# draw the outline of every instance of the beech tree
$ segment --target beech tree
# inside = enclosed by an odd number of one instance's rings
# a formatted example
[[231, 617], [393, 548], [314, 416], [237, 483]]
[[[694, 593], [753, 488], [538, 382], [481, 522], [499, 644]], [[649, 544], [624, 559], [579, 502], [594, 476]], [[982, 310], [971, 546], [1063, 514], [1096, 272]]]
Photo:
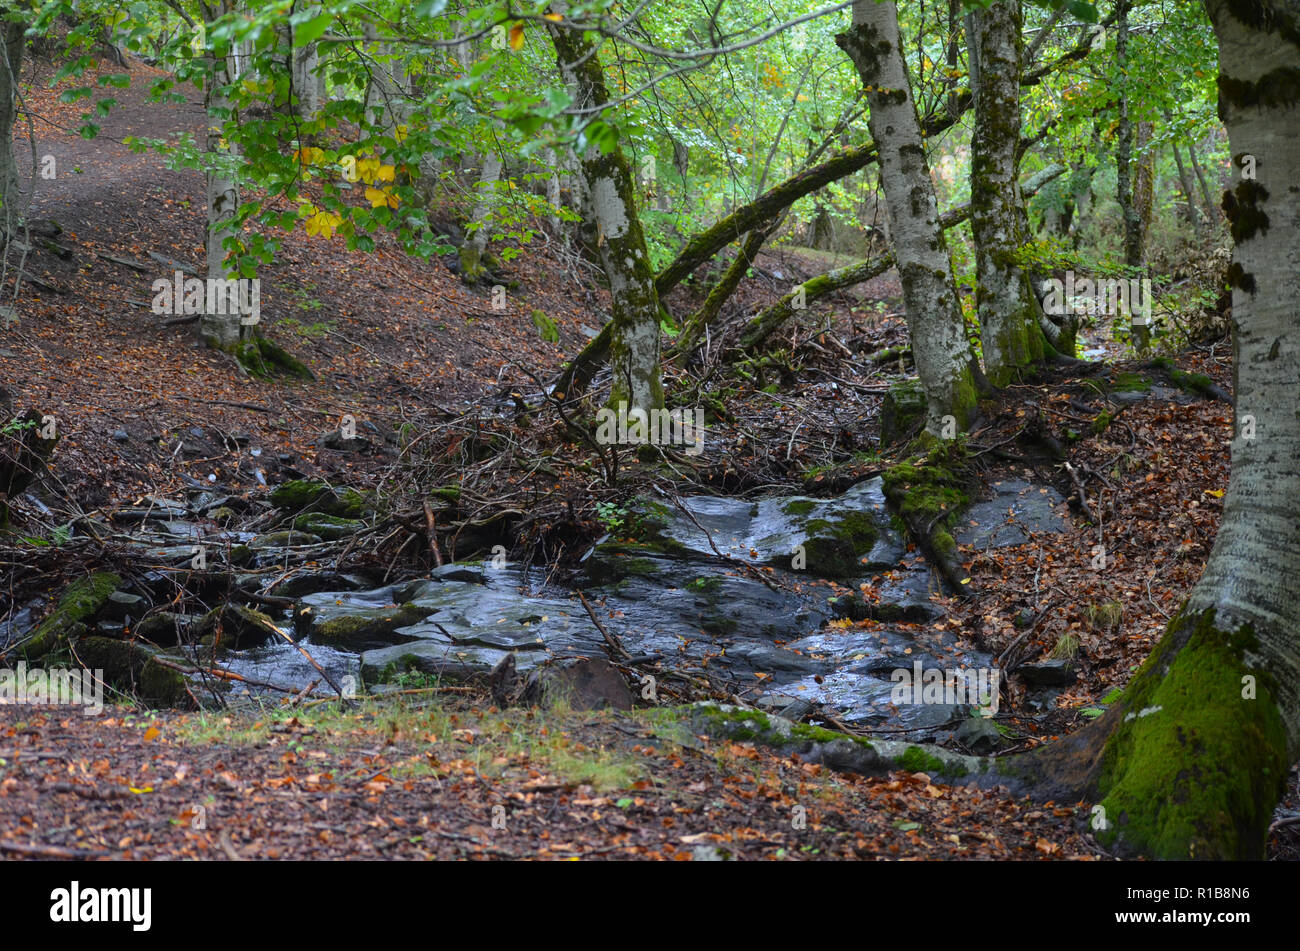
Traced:
[[836, 42], [849, 55], [858, 70], [870, 108], [869, 127], [879, 152], [880, 179], [889, 213], [891, 239], [902, 286], [915, 361], [929, 407], [927, 428], [936, 435], [943, 431], [945, 415], [955, 417], [957, 427], [962, 430], [975, 414], [977, 396], [974, 359], [957, 296], [919, 121], [901, 46], [896, 3], [854, 0], [851, 28], [836, 37]]

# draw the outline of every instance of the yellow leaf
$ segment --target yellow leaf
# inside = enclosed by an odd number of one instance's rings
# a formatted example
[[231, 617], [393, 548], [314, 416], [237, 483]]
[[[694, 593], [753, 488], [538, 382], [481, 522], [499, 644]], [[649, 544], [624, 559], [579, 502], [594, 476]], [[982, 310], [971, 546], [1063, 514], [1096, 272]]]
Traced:
[[144, 735], [145, 742], [152, 741], [162, 734], [156, 727], [151, 726], [146, 731]]
[[517, 51], [522, 50], [524, 43], [524, 27], [522, 23], [517, 23], [512, 25], [509, 31], [508, 41], [511, 49]]
[[322, 211], [315, 214], [306, 220], [305, 228], [309, 236], [319, 236], [327, 239], [333, 236], [335, 230], [341, 221], [340, 217], [331, 213]]
[[408, 127], [404, 124], [399, 124], [394, 131], [394, 137], [398, 143], [404, 142], [408, 135]]
[[395, 181], [395, 166], [386, 164], [379, 166], [376, 173], [375, 180], [391, 182]]
[[134, 788], [136, 787], [128, 787], [131, 792], [137, 794], [144, 794], [153, 792], [153, 787]]
[[560, 14], [552, 13], [548, 13], [544, 15], [545, 19], [555, 22], [559, 22], [563, 19]]
[[1210, 490], [1205, 490], [1205, 494], [1208, 494], [1216, 498], [1222, 498], [1225, 494], [1224, 490], [1216, 490], [1212, 489]]
[[368, 186], [365, 190], [365, 195], [367, 199], [371, 203], [372, 207], [377, 208], [386, 206], [395, 210], [400, 203], [398, 197], [387, 190]]
[[372, 157], [366, 157], [358, 160], [356, 164], [357, 173], [361, 180], [369, 184], [373, 183], [380, 168], [381, 164], [379, 159]]

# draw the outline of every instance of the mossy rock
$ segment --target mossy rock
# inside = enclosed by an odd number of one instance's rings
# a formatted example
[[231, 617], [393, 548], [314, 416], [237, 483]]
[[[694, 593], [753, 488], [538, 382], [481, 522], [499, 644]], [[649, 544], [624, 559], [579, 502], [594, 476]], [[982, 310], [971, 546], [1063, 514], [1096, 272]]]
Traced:
[[436, 609], [407, 602], [390, 609], [370, 610], [314, 621], [311, 615], [300, 612], [294, 615], [298, 633], [309, 633], [313, 643], [359, 652], [411, 639], [394, 635], [397, 629], [416, 624], [433, 614]]
[[285, 530], [265, 534], [257, 536], [248, 543], [248, 547], [254, 551], [273, 548], [284, 548], [302, 545], [318, 544], [323, 540], [320, 536], [296, 530]]
[[274, 487], [269, 496], [271, 501], [276, 507], [294, 515], [308, 511], [317, 512], [342, 518], [359, 518], [372, 509], [366, 495], [351, 489], [336, 490], [324, 482], [313, 480], [291, 480]]
[[351, 536], [356, 534], [366, 527], [363, 521], [356, 519], [349, 519], [317, 512], [300, 514], [294, 521], [294, 528], [328, 541]]
[[195, 622], [195, 617], [165, 611], [161, 611], [147, 616], [136, 624], [132, 633], [137, 637], [155, 644], [170, 645], [185, 640], [189, 631]]
[[928, 402], [919, 380], [909, 380], [891, 386], [884, 398], [881, 411], [881, 445], [885, 446], [905, 443], [924, 427], [928, 412]]
[[37, 628], [31, 638], [22, 647], [24, 657], [30, 662], [62, 646], [88, 629], [89, 623], [106, 605], [111, 595], [123, 582], [119, 576], [110, 572], [98, 572], [77, 580], [70, 584], [51, 613]]
[[192, 635], [199, 639], [220, 637], [222, 646], [233, 649], [243, 649], [282, 638], [273, 620], [263, 613], [241, 605], [227, 604], [216, 607], [203, 616], [193, 627]]
[[867, 512], [847, 512], [832, 519], [813, 519], [804, 524], [801, 529], [809, 534], [802, 544], [806, 555], [808, 567], [819, 577], [842, 579], [862, 576], [871, 568], [862, 560], [874, 547], [879, 537], [879, 529]]
[[132, 693], [149, 703], [167, 706], [190, 705], [184, 674], [156, 662], [157, 651], [137, 642], [99, 637], [87, 637], [76, 641], [76, 655], [87, 669], [103, 672], [104, 679], [116, 688]]

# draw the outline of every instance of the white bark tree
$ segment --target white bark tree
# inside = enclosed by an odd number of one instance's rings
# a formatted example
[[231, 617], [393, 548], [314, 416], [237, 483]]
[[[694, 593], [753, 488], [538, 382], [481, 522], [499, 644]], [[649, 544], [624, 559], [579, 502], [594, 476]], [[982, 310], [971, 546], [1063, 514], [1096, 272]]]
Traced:
[[1039, 327], [1038, 304], [1027, 275], [1011, 258], [1024, 242], [1022, 202], [1018, 187], [1017, 152], [1021, 126], [1019, 94], [1022, 20], [1019, 0], [999, 0], [986, 8], [975, 11], [969, 19], [976, 33], [968, 40], [977, 51], [979, 74], [971, 164], [971, 222], [976, 261], [976, 299], [985, 375], [998, 386], [1012, 381], [1020, 369], [1043, 359], [1043, 335]]
[[[632, 170], [620, 145], [616, 143], [607, 154], [592, 146], [578, 161], [596, 230], [598, 252], [608, 282], [612, 301], [611, 363], [613, 371], [610, 406], [625, 404], [628, 413], [662, 408], [664, 404], [661, 363], [660, 310], [653, 272], [636, 206]], [[581, 33], [564, 26], [551, 26], [559, 67], [564, 83], [575, 92], [576, 106], [600, 107], [609, 100], [596, 48]]]
[[1108, 713], [1086, 729], [1033, 757], [1061, 787], [1093, 791], [1093, 826], [1102, 842], [1156, 858], [1261, 859], [1274, 807], [1284, 790], [1289, 768], [1300, 756], [1300, 442], [1296, 381], [1300, 374], [1300, 303], [1294, 289], [1300, 269], [1300, 203], [1294, 190], [1300, 171], [1300, 0], [1267, 0], [1247, 5], [1228, 0], [1205, 0], [1220, 52], [1220, 112], [1228, 131], [1238, 180], [1224, 201], [1235, 243], [1232, 270], [1236, 394], [1231, 473], [1220, 529], [1203, 574], [1160, 642]]
[[975, 415], [977, 396], [973, 357], [955, 287], [917, 113], [902, 52], [895, 1], [854, 0], [851, 29], [836, 36], [836, 42], [853, 60], [862, 81], [870, 108], [869, 127], [879, 152], [880, 179], [889, 214], [890, 233], [902, 285], [915, 362], [928, 404], [928, 430], [937, 436], [944, 431], [944, 416], [952, 416], [961, 430]]
[[[208, 56], [209, 74], [204, 84], [204, 104], [208, 125], [205, 135], [206, 255], [207, 278], [224, 280], [235, 275], [225, 263], [227, 254], [222, 242], [231, 234], [228, 225], [235, 216], [239, 203], [238, 186], [233, 174], [231, 150], [223, 135], [222, 125], [231, 116], [231, 104], [224, 91], [234, 80], [231, 50], [222, 55], [210, 51]], [[242, 339], [255, 332], [251, 326], [241, 325], [239, 313], [210, 313], [205, 309], [199, 324], [199, 336], [211, 347], [232, 353], [236, 352]], [[203, 5], [205, 23], [211, 23], [234, 9], [234, 0], [217, 0]]]

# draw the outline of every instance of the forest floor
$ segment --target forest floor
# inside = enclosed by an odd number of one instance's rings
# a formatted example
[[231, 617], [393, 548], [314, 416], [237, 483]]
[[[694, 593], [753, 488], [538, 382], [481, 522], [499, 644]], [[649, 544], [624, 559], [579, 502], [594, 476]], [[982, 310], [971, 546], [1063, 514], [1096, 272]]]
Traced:
[[[952, 858], [1106, 859], [1087, 833], [1084, 803], [1039, 804], [904, 773], [873, 779], [842, 775], [757, 747], [685, 735], [650, 709], [618, 714], [498, 710], [474, 690], [376, 700], [349, 712], [327, 703], [222, 714], [110, 707], [100, 716], [0, 705], [0, 856], [271, 858], [339, 857]], [[322, 439], [347, 413], [381, 431], [446, 422], [550, 376], [602, 323], [603, 298], [580, 261], [543, 237], [503, 269], [512, 285], [504, 312], [492, 310], [489, 287], [466, 287], [440, 259], [410, 260], [385, 237], [369, 256], [293, 231], [261, 280], [264, 329], [309, 366], [316, 379], [292, 384], [251, 379], [228, 358], [195, 344], [194, 327], [151, 313], [152, 280], [202, 263], [203, 181], [194, 171], [168, 169], [155, 152], [133, 153], [121, 140], [202, 129], [199, 103], [147, 104], [143, 87], [162, 75], [139, 63], [93, 142], [76, 135], [82, 106], [59, 103], [45, 63], [25, 93], [39, 155], [54, 155], [58, 178], [40, 182], [31, 216], [58, 221], [69, 257], [36, 251], [14, 325], [0, 336], [0, 402], [56, 415], [61, 438], [42, 497], [46, 513], [15, 507], [18, 523], [34, 534], [55, 522], [210, 482], [253, 497], [285, 478], [308, 476], [362, 486], [392, 473], [398, 459], [385, 445], [370, 454], [333, 452]], [[1040, 659], [1065, 644], [1076, 656], [1080, 677], [1050, 713], [1014, 720], [1015, 749], [1030, 749], [1082, 724], [1144, 659], [1199, 573], [1215, 536], [1228, 474], [1229, 404], [1178, 390], [1131, 405], [1098, 435], [1089, 429], [1120, 372], [1170, 384], [1168, 369], [1117, 358], [1109, 366], [1052, 371], [991, 401], [969, 441], [981, 482], [1014, 477], [1076, 493], [1063, 468], [1019, 453], [1025, 430], [1067, 434], [1071, 463], [1091, 475], [1070, 529], [1015, 548], [961, 552], [976, 596], [948, 600], [940, 622], [986, 652]], [[726, 383], [721, 459], [691, 472], [698, 486], [745, 492], [776, 485], [831, 492], [880, 469], [878, 411], [890, 368], [851, 373], [840, 352], [869, 353], [904, 341], [896, 278], [888, 275], [781, 331], [781, 364]], [[749, 313], [819, 269], [816, 255], [781, 249], [765, 253], [730, 307]], [[1231, 387], [1230, 350], [1222, 340], [1175, 355], [1178, 366]], [[1300, 858], [1300, 824], [1285, 822], [1269, 836], [1272, 858]], [[561, 472], [553, 495], [568, 501], [591, 496], [589, 474]], [[1, 597], [12, 608], [38, 583], [57, 591], [52, 576], [16, 584], [8, 567]], [[544, 341], [532, 316], [540, 309], [557, 325], [558, 342]], [[574, 516], [588, 537], [602, 531], [589, 509]], [[1279, 814], [1300, 814], [1295, 776]], [[678, 315], [690, 312], [690, 286], [668, 299]], [[1024, 688], [1013, 677], [1006, 700], [1013, 709]], [[83, 569], [72, 558], [55, 569], [70, 578]], [[683, 385], [693, 370], [674, 368], [669, 383]], [[1096, 545], [1105, 545], [1106, 569], [1093, 568]], [[1081, 515], [1087, 507], [1100, 514], [1100, 530]]]

